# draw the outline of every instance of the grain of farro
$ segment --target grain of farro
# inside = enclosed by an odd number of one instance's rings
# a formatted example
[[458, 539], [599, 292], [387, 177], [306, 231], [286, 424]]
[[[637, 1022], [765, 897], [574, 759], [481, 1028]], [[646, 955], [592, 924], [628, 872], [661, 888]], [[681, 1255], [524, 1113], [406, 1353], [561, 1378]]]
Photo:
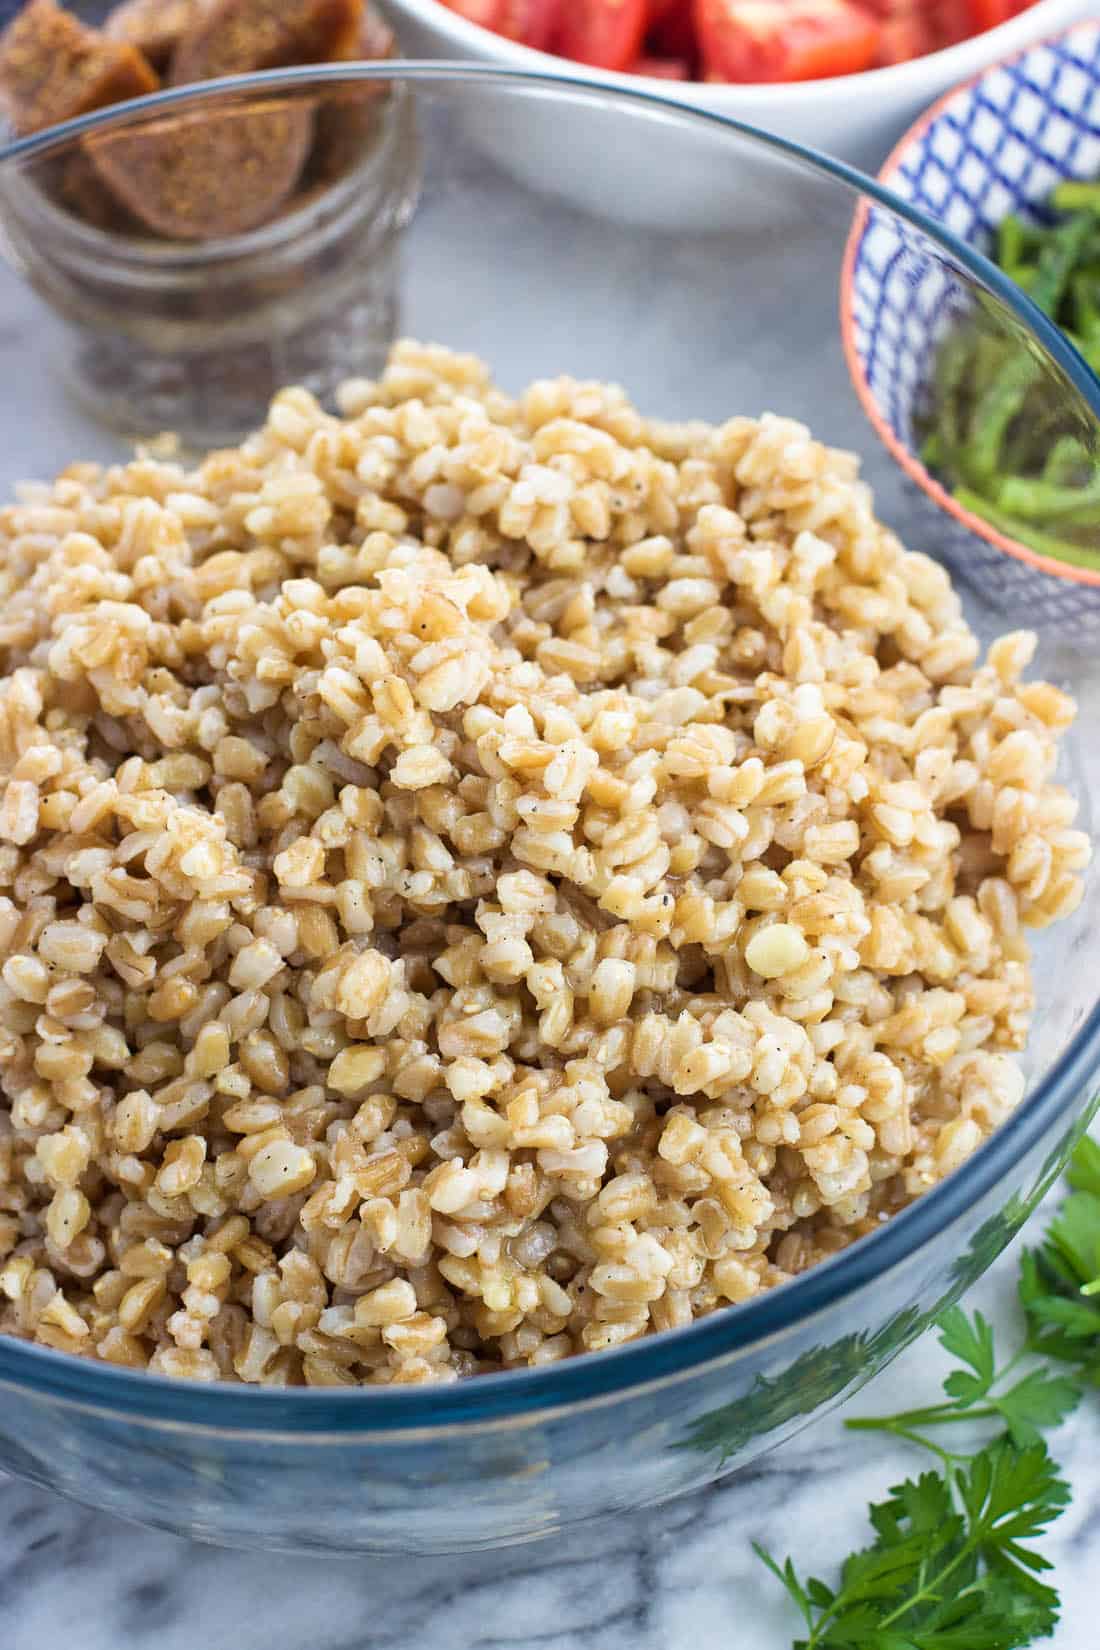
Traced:
[[1074, 703], [1048, 683], [1020, 681], [1035, 647], [1026, 631], [996, 640], [983, 664], [945, 573], [880, 526], [854, 462], [778, 416], [672, 427], [643, 420], [615, 387], [555, 379], [506, 398], [474, 358], [403, 343], [378, 382], [347, 385], [335, 420], [300, 389], [282, 392], [263, 431], [188, 471], [171, 458], [75, 468], [0, 513], [0, 1026], [8, 1126], [0, 1140], [0, 1330], [122, 1365], [190, 1379], [321, 1385], [439, 1380], [616, 1345], [754, 1296], [852, 1241], [960, 1164], [1023, 1097], [1017, 1064], [1032, 1002], [1024, 932], [1072, 911], [1090, 848], [1051, 772]]

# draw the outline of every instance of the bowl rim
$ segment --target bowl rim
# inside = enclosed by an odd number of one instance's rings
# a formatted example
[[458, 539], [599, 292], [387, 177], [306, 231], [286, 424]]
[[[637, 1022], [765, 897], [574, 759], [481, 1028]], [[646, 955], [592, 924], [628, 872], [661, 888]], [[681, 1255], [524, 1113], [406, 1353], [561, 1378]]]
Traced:
[[[270, 1388], [184, 1381], [127, 1369], [0, 1335], [0, 1386], [125, 1424], [258, 1438], [403, 1439], [504, 1428], [617, 1401], [623, 1396], [688, 1380], [703, 1367], [732, 1363], [749, 1347], [760, 1349], [880, 1280], [987, 1195], [1076, 1106], [1084, 1112], [1089, 1089], [1100, 1068], [1100, 996], [1059, 1055], [1013, 1114], [963, 1167], [854, 1245], [782, 1286], [673, 1330], [545, 1366], [487, 1374], [445, 1385], [393, 1388]], [[145, 114], [249, 90], [298, 89], [333, 82], [403, 79], [413, 84], [510, 88], [517, 96], [554, 94], [606, 109], [610, 101], [625, 111], [662, 118], [739, 137], [848, 190], [857, 204], [865, 196], [891, 211], [944, 249], [981, 284], [1001, 298], [1075, 383], [1100, 418], [1100, 385], [1061, 333], [996, 266], [914, 205], [846, 163], [722, 113], [688, 106], [638, 86], [611, 89], [604, 83], [485, 64], [409, 61], [295, 67], [170, 89], [77, 119], [0, 147], [0, 168], [38, 157], [93, 131], [142, 119]]]
[[[770, 103], [794, 95], [804, 107], [827, 101], [837, 85], [849, 91], [855, 83], [875, 96], [886, 96], [895, 91], [919, 91], [932, 66], [938, 69], [958, 67], [963, 73], [978, 41], [1024, 38], [1027, 27], [1043, 9], [1058, 10], [1063, 0], [1033, 0], [1031, 5], [993, 27], [917, 58], [844, 75], [799, 82], [711, 82], [690, 80], [673, 84], [704, 89], [708, 98], [727, 93], [762, 112]], [[670, 82], [662, 78], [593, 67], [505, 37], [451, 10], [444, 0], [388, 0], [395, 12], [441, 30], [472, 49], [491, 50], [496, 60], [521, 68], [565, 64], [581, 78], [616, 88], [643, 87], [668, 89]], [[486, 39], [497, 44], [485, 48]]]
[[[937, 506], [979, 538], [1040, 573], [1089, 588], [1100, 588], [1100, 568], [1092, 569], [1047, 556], [1004, 533], [963, 505], [929, 472], [917, 455], [897, 436], [882, 411], [867, 377], [866, 365], [856, 340], [855, 305], [855, 268], [869, 220], [869, 202], [861, 200], [846, 245], [840, 280], [840, 324], [842, 344], [849, 375], [863, 410], [878, 437], [905, 473]], [[892, 191], [905, 159], [924, 142], [937, 121], [959, 100], [963, 100], [993, 73], [1022, 62], [1034, 53], [1085, 35], [1100, 33], [1100, 18], [1082, 20], [1054, 34], [1032, 41], [1029, 45], [993, 63], [945, 92], [906, 130], [876, 175], [876, 181]], [[1093, 379], [1097, 376], [1067, 339], [1081, 371]]]

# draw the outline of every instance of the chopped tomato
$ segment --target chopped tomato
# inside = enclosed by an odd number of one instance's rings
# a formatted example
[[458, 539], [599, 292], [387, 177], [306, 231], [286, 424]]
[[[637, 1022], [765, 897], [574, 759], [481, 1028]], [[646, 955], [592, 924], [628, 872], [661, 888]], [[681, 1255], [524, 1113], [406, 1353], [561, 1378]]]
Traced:
[[560, 52], [571, 59], [602, 69], [625, 70], [640, 55], [647, 21], [647, 0], [569, 0], [562, 16], [557, 45]]
[[637, 75], [666, 80], [684, 81], [690, 78], [689, 63], [683, 59], [654, 56], [641, 56], [630, 67], [630, 72]]
[[934, 44], [926, 32], [925, 27], [919, 20], [903, 18], [886, 20], [881, 27], [877, 61], [880, 66], [888, 66], [908, 62], [934, 49]]
[[685, 0], [647, 0], [647, 31], [659, 29], [662, 25], [687, 11], [690, 12], [690, 0], [685, 5]]
[[[935, 50], [959, 43], [980, 31], [971, 22], [966, 4], [960, 4], [958, 0], [940, 0], [933, 7], [933, 30], [935, 37]], [[1023, 5], [1030, 4], [1032, 0], [1023, 0]], [[1022, 4], [1016, 9], [1024, 9]]]
[[714, 82], [775, 82], [811, 80], [857, 73], [871, 67], [911, 61], [997, 26], [1025, 10], [1035, 0], [443, 0], [458, 15], [514, 41], [601, 69], [623, 70], [669, 80], [698, 78]]
[[860, 72], [874, 65], [880, 46], [880, 24], [851, 0], [695, 0], [695, 18], [705, 67], [709, 77], [736, 82], [781, 82], [810, 80]]
[[[864, 4], [881, 22], [877, 63], [884, 66], [906, 62], [935, 50], [940, 43], [933, 15], [936, 0], [864, 0]], [[958, 0], [948, 0], [948, 4], [955, 4]]]
[[449, 8], [468, 21], [494, 31], [498, 31], [504, 12], [504, 0], [443, 0]]
[[972, 32], [982, 32], [997, 26], [1003, 23], [1027, 8], [1032, 0], [966, 0], [966, 8], [970, 15]]
[[504, 36], [537, 50], [550, 51], [554, 46], [563, 5], [569, 0], [500, 0], [501, 17], [495, 28]]
[[682, 58], [689, 61], [697, 54], [691, 0], [648, 0], [646, 39], [653, 53], [671, 58]]
[[881, 21], [881, 33], [878, 62], [883, 65], [906, 62], [957, 43], [976, 31], [968, 13], [966, 0], [861, 0], [862, 5]]

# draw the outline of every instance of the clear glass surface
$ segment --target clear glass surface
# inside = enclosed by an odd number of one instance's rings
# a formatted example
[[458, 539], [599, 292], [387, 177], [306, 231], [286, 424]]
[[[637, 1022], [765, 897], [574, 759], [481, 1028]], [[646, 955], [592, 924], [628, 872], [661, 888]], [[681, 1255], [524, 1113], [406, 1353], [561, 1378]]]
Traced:
[[[85, 317], [71, 317], [41, 267], [48, 252], [14, 220], [11, 201], [39, 188], [83, 141], [186, 111], [216, 115], [226, 98], [313, 100], [382, 79], [402, 87], [416, 110], [423, 183], [418, 210], [395, 224], [393, 331], [484, 355], [506, 390], [557, 373], [619, 381], [647, 414], [716, 420], [771, 410], [804, 419], [823, 440], [860, 451], [883, 517], [916, 547], [936, 554], [935, 528], [913, 522], [897, 470], [865, 420], [845, 367], [836, 307], [843, 252], [860, 202], [896, 219], [915, 277], [934, 263], [956, 307], [980, 298], [987, 321], [1040, 359], [1051, 393], [1094, 438], [1100, 386], [1068, 345], [993, 267], [853, 173], [745, 128], [645, 97], [496, 71], [405, 65], [277, 72], [244, 84], [177, 91], [10, 146], [0, 154], [0, 225], [12, 265], [0, 273], [6, 401], [0, 480], [8, 497], [19, 479], [47, 477], [74, 460], [119, 458], [126, 445], [87, 393], [75, 402], [63, 386], [74, 343], [88, 342]], [[409, 1390], [273, 1390], [182, 1385], [0, 1338], [0, 1466], [111, 1512], [204, 1538], [246, 1545], [386, 1551], [442, 1551], [533, 1539], [562, 1525], [663, 1499], [744, 1464], [871, 1376], [992, 1261], [1049, 1183], [1090, 1112], [1100, 1054], [1097, 978], [1086, 962], [1100, 909], [1100, 876], [1094, 869], [1079, 912], [1037, 941], [1039, 1004], [1027, 1057], [1029, 1094], [1018, 1113], [962, 1170], [871, 1237], [789, 1285], [677, 1331], [545, 1368]], [[1038, 664], [1081, 700], [1083, 715], [1065, 765], [1090, 829], [1100, 752], [1087, 730], [1100, 701], [1093, 660], [1063, 649], [1057, 633], [1045, 636]], [[533, 150], [556, 143], [564, 195], [584, 176], [586, 212], [531, 187]], [[659, 200], [664, 228], [640, 222], [622, 187], [622, 155]], [[240, 249], [202, 238], [188, 252], [198, 269], [220, 270]], [[339, 280], [374, 279], [372, 259], [336, 249]], [[512, 135], [515, 164], [506, 172], [487, 158], [504, 126]], [[984, 633], [1006, 626], [975, 603], [970, 616]], [[60, 375], [42, 364], [50, 337], [59, 345]]]

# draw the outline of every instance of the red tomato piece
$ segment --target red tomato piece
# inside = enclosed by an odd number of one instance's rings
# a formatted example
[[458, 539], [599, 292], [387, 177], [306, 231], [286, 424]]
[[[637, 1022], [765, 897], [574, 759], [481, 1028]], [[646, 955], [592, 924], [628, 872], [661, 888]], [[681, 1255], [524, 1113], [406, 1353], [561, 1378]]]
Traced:
[[682, 58], [691, 61], [696, 55], [696, 42], [691, 0], [648, 0], [646, 38], [654, 54], [670, 58]]
[[999, 25], [1028, 8], [1033, 0], [968, 0], [967, 8], [969, 12], [973, 32], [983, 32]]
[[468, 21], [498, 33], [504, 13], [505, 0], [442, 0], [449, 8]]
[[907, 62], [924, 55], [935, 48], [935, 44], [920, 20], [902, 19], [884, 20], [881, 29], [877, 62], [879, 66], [889, 66]]
[[[863, 0], [864, 6], [880, 20], [881, 28], [877, 63], [883, 66], [906, 62], [935, 50], [941, 43], [934, 13], [938, 10], [938, 0]], [[948, 4], [957, 8], [957, 0], [948, 0]]]
[[496, 27], [498, 32], [509, 38], [536, 50], [549, 51], [554, 47], [563, 5], [569, 0], [500, 0], [501, 17]]
[[[960, 4], [958, 0], [941, 0], [933, 8], [933, 27], [936, 37], [936, 49], [942, 49], [970, 38], [976, 31], [966, 4]], [[1018, 9], [1023, 9], [1032, 0], [1026, 0]]]
[[859, 72], [874, 65], [879, 51], [881, 28], [877, 20], [850, 0], [695, 0], [695, 19], [707, 77], [735, 82], [783, 82], [811, 80]]
[[647, 21], [647, 0], [569, 0], [562, 17], [556, 47], [566, 57], [601, 69], [624, 70], [640, 55]]
[[629, 67], [632, 74], [653, 78], [676, 81], [685, 81], [691, 77], [687, 60], [660, 56], [641, 56]]
[[970, 15], [968, 0], [860, 0], [880, 20], [882, 30], [878, 62], [885, 65], [905, 62], [960, 42], [976, 31]]

